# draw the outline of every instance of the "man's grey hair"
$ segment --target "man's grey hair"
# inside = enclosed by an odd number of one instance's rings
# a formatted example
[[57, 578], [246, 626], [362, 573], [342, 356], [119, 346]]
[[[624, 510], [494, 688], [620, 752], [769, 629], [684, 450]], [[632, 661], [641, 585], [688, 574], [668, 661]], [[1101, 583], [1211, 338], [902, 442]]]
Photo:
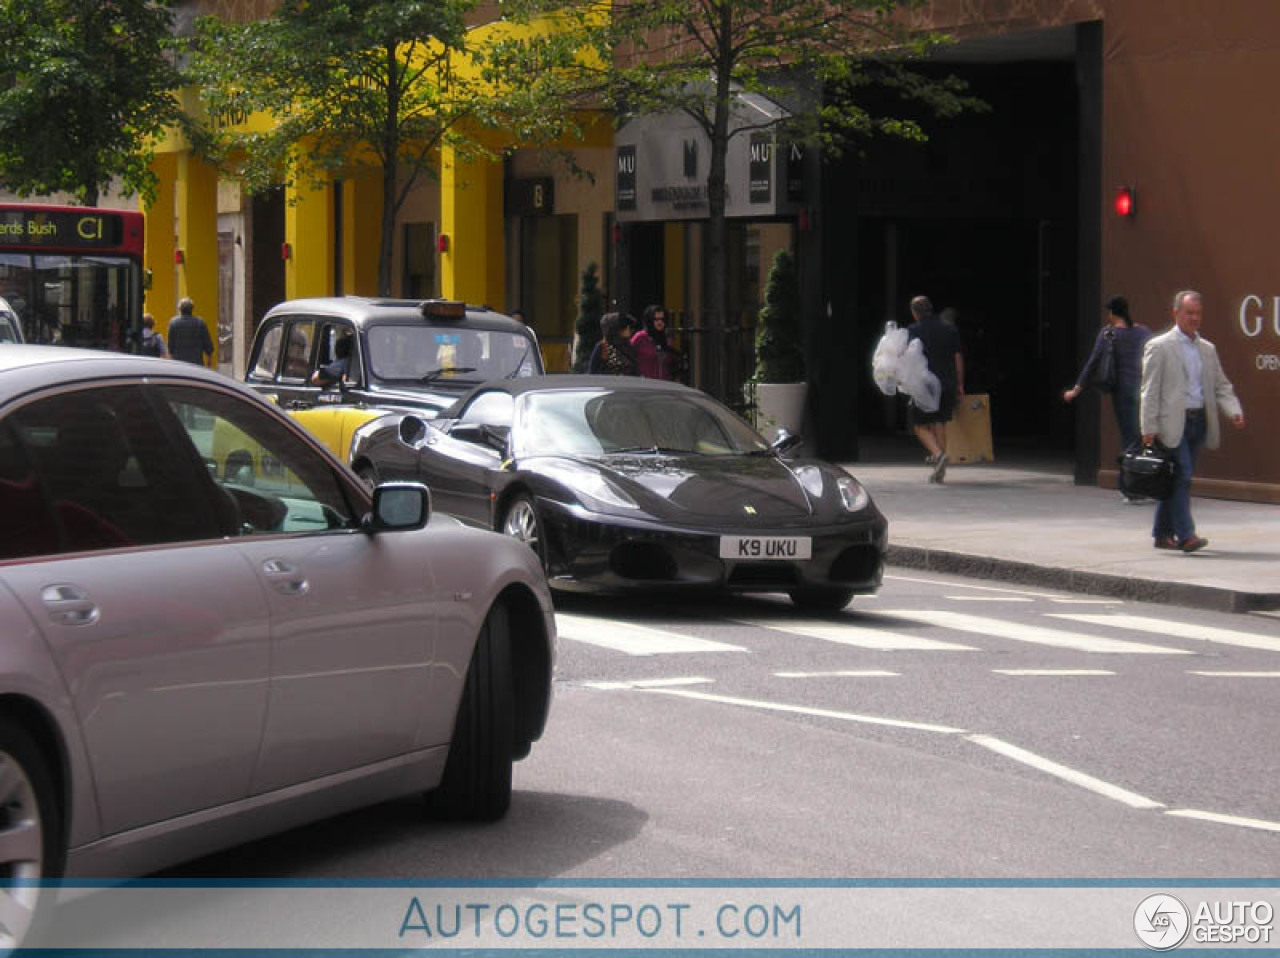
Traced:
[[1173, 309], [1176, 311], [1182, 306], [1184, 301], [1188, 299], [1195, 299], [1203, 304], [1203, 298], [1201, 293], [1195, 290], [1186, 289], [1188, 290], [1182, 290], [1176, 293], [1173, 299]]
[[192, 312], [194, 308], [194, 304], [191, 298], [187, 297], [184, 297], [178, 301], [178, 308], [180, 313], [188, 313]]

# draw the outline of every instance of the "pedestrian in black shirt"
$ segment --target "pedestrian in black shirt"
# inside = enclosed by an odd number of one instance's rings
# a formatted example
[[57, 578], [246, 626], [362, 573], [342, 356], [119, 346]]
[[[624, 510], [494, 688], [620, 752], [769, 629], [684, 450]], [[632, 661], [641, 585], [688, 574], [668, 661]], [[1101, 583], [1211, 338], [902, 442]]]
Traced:
[[178, 304], [179, 314], [170, 320], [168, 331], [168, 346], [170, 355], [174, 358], [199, 365], [206, 365], [205, 357], [212, 357], [214, 349], [208, 329], [203, 319], [193, 314], [194, 304], [190, 298], [183, 297]]
[[938, 378], [941, 388], [939, 406], [936, 411], [927, 412], [912, 402], [908, 407], [908, 422], [919, 440], [928, 452], [928, 461], [933, 465], [928, 482], [939, 483], [944, 481], [947, 464], [946, 441], [946, 424], [952, 419], [956, 403], [964, 395], [964, 366], [958, 329], [935, 315], [931, 301], [926, 296], [917, 296], [911, 300], [910, 307], [914, 321], [909, 330], [910, 339], [920, 339], [930, 371]]

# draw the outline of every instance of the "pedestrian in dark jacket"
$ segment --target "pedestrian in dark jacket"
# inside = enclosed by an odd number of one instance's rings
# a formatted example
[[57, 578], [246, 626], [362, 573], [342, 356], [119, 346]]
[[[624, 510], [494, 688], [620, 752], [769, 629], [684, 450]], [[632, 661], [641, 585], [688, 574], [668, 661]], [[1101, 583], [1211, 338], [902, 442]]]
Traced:
[[193, 301], [185, 297], [179, 301], [179, 314], [170, 320], [168, 331], [169, 335], [168, 348], [173, 358], [199, 365], [206, 365], [205, 357], [212, 357], [214, 349], [208, 328], [203, 319], [195, 315]]
[[634, 317], [624, 313], [610, 312], [601, 317], [602, 338], [595, 346], [589, 359], [587, 373], [594, 374], [638, 376], [636, 356], [630, 340], [636, 323]]
[[[1065, 402], [1072, 402], [1091, 380], [1105, 350], [1114, 348], [1115, 370], [1114, 384], [1111, 392], [1113, 410], [1121, 439], [1121, 450], [1127, 449], [1140, 439], [1139, 416], [1143, 350], [1152, 333], [1148, 327], [1133, 322], [1127, 298], [1117, 295], [1106, 300], [1107, 318], [1081, 371], [1075, 385], [1062, 393]], [[1136, 504], [1148, 501], [1143, 497], [1129, 495], [1124, 489], [1121, 475], [1120, 484], [1123, 501]]]

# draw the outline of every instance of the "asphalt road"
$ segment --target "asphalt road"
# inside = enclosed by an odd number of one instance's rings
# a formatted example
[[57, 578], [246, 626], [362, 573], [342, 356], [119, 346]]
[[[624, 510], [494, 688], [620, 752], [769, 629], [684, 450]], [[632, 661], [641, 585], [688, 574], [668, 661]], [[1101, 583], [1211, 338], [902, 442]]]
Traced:
[[801, 617], [782, 596], [701, 601], [563, 599], [556, 699], [547, 736], [517, 768], [514, 806], [505, 821], [484, 827], [424, 821], [418, 802], [408, 799], [320, 823], [176, 868], [169, 877], [329, 879], [481, 878], [632, 879], [725, 878], [1239, 878], [1275, 876], [1280, 854], [1280, 695], [1280, 618], [1196, 612], [897, 570], [879, 596], [860, 598], [839, 616]]

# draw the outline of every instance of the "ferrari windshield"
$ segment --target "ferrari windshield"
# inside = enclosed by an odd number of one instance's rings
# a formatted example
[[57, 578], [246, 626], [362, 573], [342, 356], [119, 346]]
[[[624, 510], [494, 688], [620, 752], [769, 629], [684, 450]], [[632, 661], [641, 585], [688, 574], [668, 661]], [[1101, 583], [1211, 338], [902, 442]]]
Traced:
[[518, 333], [450, 326], [384, 324], [370, 327], [367, 333], [369, 370], [374, 380], [400, 384], [427, 384], [439, 382], [478, 383], [493, 379], [514, 378], [536, 374], [537, 350], [532, 340]]
[[585, 390], [537, 392], [526, 394], [518, 407], [515, 443], [517, 456], [550, 455], [594, 456], [620, 453], [654, 454], [738, 455], [768, 451], [768, 444], [740, 418], [710, 398], [696, 393], [666, 393], [638, 391]]

